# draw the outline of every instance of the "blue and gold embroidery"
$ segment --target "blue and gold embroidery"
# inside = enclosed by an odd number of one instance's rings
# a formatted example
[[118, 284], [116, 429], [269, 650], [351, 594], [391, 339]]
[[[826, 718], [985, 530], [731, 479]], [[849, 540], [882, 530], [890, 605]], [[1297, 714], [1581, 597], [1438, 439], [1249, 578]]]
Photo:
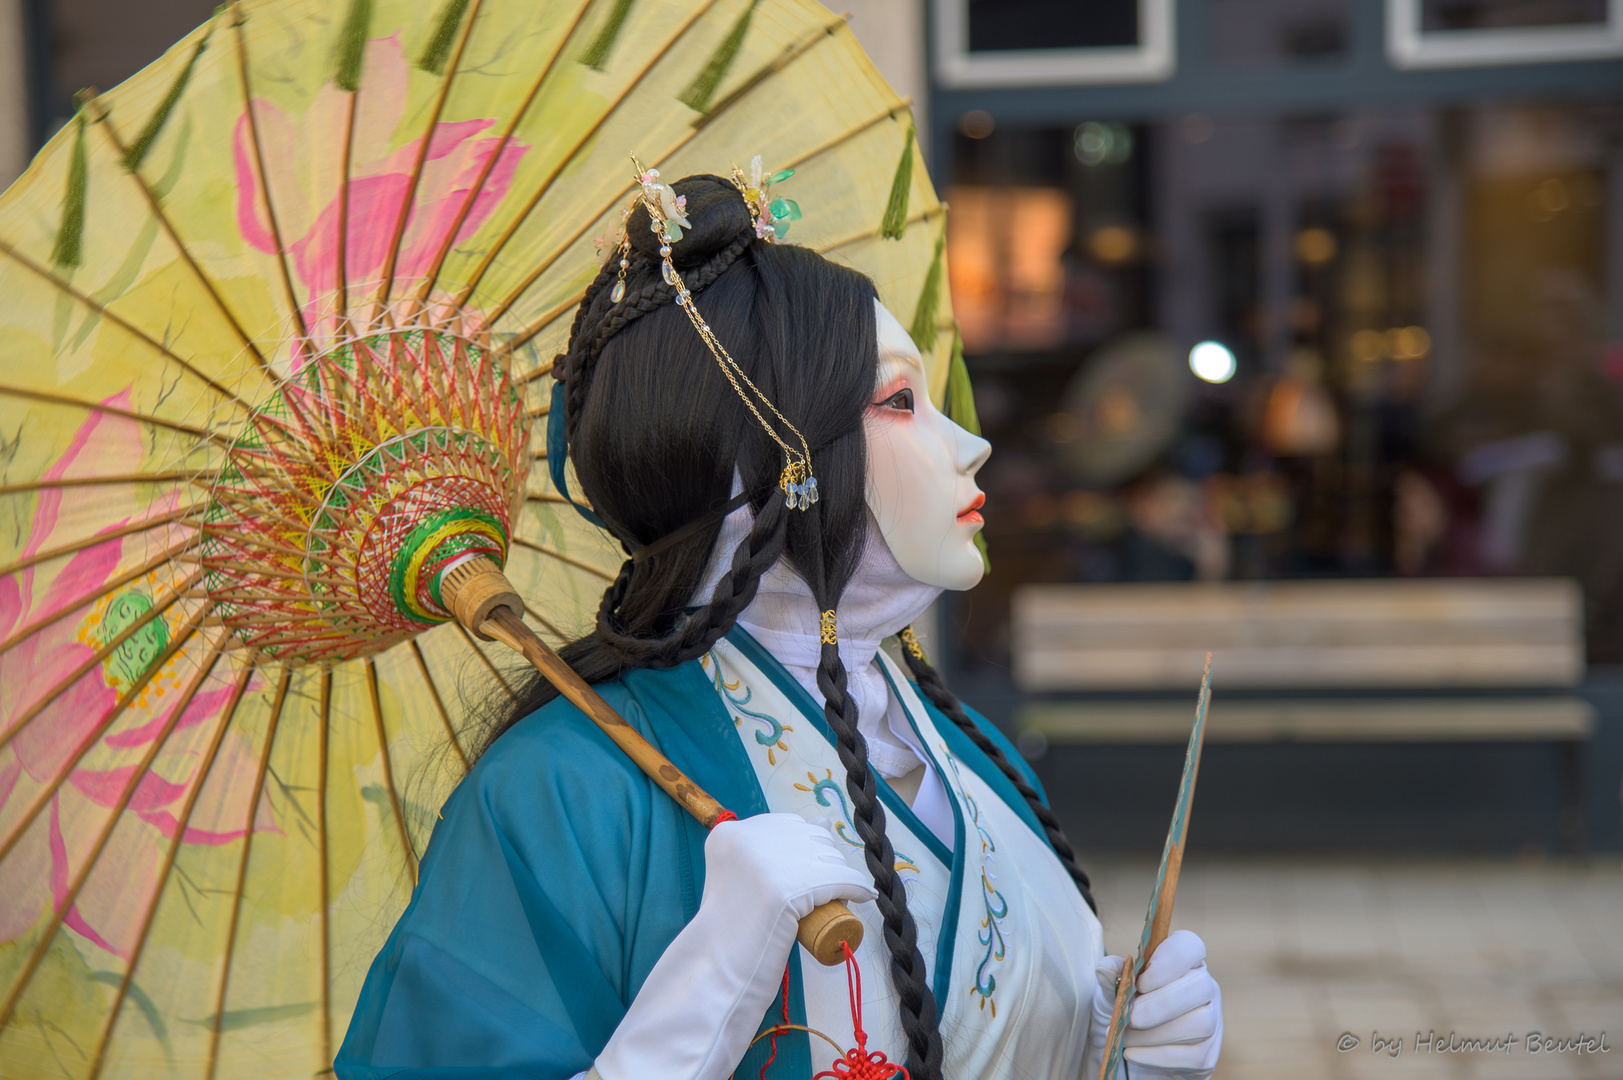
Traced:
[[[866, 846], [854, 833], [849, 824], [850, 815], [845, 792], [838, 782], [832, 780], [832, 769], [825, 769], [825, 778], [819, 779], [811, 772], [806, 773], [810, 785], [795, 782], [794, 788], [812, 794], [820, 806], [832, 808], [830, 797], [838, 801], [841, 817], [833, 826], [837, 837], [856, 849], [862, 849]], [[896, 861], [894, 867], [896, 872], [910, 871], [916, 876], [920, 869], [913, 860], [899, 851], [894, 851]]]
[[993, 997], [998, 983], [991, 966], [1005, 959], [1006, 945], [1002, 924], [1009, 911], [1008, 901], [993, 883], [997, 877], [988, 869], [995, 860], [996, 843], [981, 821], [981, 812], [977, 800], [966, 788], [957, 762], [944, 744], [938, 744], [938, 751], [952, 773], [955, 788], [980, 839], [982, 848], [981, 889], [985, 916], [980, 925], [978, 940], [985, 950], [976, 970], [974, 990], [980, 997], [979, 1006], [983, 1009], [990, 1007], [992, 1017], [996, 1017], [996, 1004]]
[[[792, 725], [784, 724], [768, 714], [746, 708], [753, 698], [753, 690], [742, 687], [742, 680], [726, 681], [712, 653], [705, 653], [700, 662], [703, 669], [709, 672], [714, 665], [713, 678], [715, 688], [739, 715], [734, 718], [735, 727], [741, 726], [743, 716], [748, 716], [764, 726], [753, 734], [756, 743], [766, 749], [769, 765], [776, 765], [775, 750], [789, 751], [783, 733], [795, 730]], [[744, 693], [740, 696], [738, 692], [742, 688]]]

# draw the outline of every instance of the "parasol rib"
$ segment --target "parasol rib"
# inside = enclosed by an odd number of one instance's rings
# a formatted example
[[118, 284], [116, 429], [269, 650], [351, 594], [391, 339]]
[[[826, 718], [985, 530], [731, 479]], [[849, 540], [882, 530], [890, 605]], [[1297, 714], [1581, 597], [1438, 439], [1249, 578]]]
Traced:
[[329, 850], [327, 822], [328, 784], [332, 673], [330, 668], [324, 668], [321, 675], [317, 794], [317, 826], [319, 841], [320, 865], [319, 869], [321, 950], [322, 1006], [321, 1011], [322, 1069], [333, 1060], [331, 1012], [331, 972]]
[[205, 441], [230, 442], [224, 434], [178, 421], [168, 420], [137, 411], [38, 390], [4, 385], [0, 385], [0, 394], [27, 400], [34, 400], [42, 403], [82, 409], [112, 415], [189, 435]]
[[[901, 98], [865, 121], [783, 164], [782, 168], [798, 168], [811, 159], [835, 149], [911, 105], [911, 98]], [[584, 298], [585, 292], [583, 288], [548, 311], [502, 344], [501, 349], [508, 353], [526, 344], [559, 318], [568, 313]], [[536, 367], [516, 381], [528, 384], [551, 372], [551, 366], [543, 364]], [[657, 159], [656, 167], [678, 151], [694, 134], [690, 133]], [[559, 250], [566, 250], [590, 229], [590, 225], [565, 241]], [[545, 416], [550, 405], [550, 395], [546, 404], [533, 416]], [[506, 301], [508, 306], [517, 301], [517, 292]], [[618, 197], [607, 206], [611, 210]]]
[[380, 313], [388, 305], [400, 249], [408, 223], [423, 169], [467, 41], [478, 18], [481, 0], [474, 0], [473, 9], [466, 18], [428, 119], [426, 129], [411, 169], [382, 272], [382, 279], [374, 301], [377, 309]]
[[41, 619], [20, 627], [0, 643], [1, 656], [26, 638], [97, 601], [168, 562], [179, 559], [203, 541], [201, 535], [195, 533], [188, 539], [153, 556], [143, 563], [104, 583], [92, 592], [64, 603], [52, 613]]
[[299, 328], [299, 334], [311, 356], [316, 353], [309, 339], [309, 331], [294, 291], [285, 248], [265, 166], [261, 136], [252, 97], [248, 66], [247, 46], [243, 29], [244, 19], [239, 5], [232, 6], [234, 36], [237, 43], [236, 53], [244, 108], [249, 127], [259, 193], [264, 200], [271, 235], [277, 250], [278, 265], [290, 308]]
[[615, 579], [613, 575], [576, 557], [570, 556], [547, 546], [515, 536], [511, 542], [549, 557], [553, 558], [599, 577], [605, 581], [611, 582]]
[[567, 641], [568, 637], [553, 623], [541, 615], [531, 606], [526, 602], [524, 606], [526, 614], [537, 621], [545, 629], [556, 638], [561, 641]]
[[359, 89], [358, 85], [355, 90], [349, 92], [347, 102], [346, 133], [339, 166], [340, 184], [335, 226], [335, 277], [339, 322], [342, 328], [348, 321], [347, 234], [350, 203], [350, 179]]
[[[560, 495], [549, 492], [527, 492], [525, 496], [527, 502], [533, 502], [555, 504], [570, 504], [569, 500]], [[583, 501], [580, 505], [585, 506]]]
[[[150, 208], [169, 239], [210, 297], [244, 347], [252, 353], [259, 368], [270, 378], [274, 376], [265, 357], [226, 305], [215, 284], [202, 269], [178, 234], [156, 195], [138, 169], [126, 171], [141, 190]], [[110, 112], [100, 109], [99, 98], [92, 97], [86, 104], [96, 106], [100, 128], [104, 130], [121, 159], [127, 160], [127, 150], [112, 123]]]
[[470, 763], [454, 731], [439, 691], [426, 664], [426, 660], [416, 639], [414, 637], [409, 643], [410, 647], [427, 688], [447, 737], [463, 766], [464, 774], [468, 772]]
[[701, 130], [723, 114], [735, 103], [768, 78], [782, 70], [823, 38], [830, 37], [847, 27], [848, 16], [842, 15], [834, 22], [824, 26], [820, 34], [809, 34], [799, 42], [786, 46], [778, 58], [759, 69], [736, 89], [727, 95], [710, 110], [694, 120], [691, 126], [697, 131]]
[[212, 1022], [205, 1080], [213, 1080], [217, 1064], [224, 1008], [235, 951], [236, 935], [254, 835], [254, 825], [263, 795], [265, 779], [291, 677], [291, 669], [284, 668], [272, 705], [266, 734], [244, 824], [244, 845], [239, 864], [226, 938], [225, 952]]
[[111, 727], [146, 686], [152, 676], [189, 641], [200, 625], [199, 621], [191, 624], [159, 658], [149, 672], [120, 697], [113, 708], [81, 744], [23, 815], [17, 827], [0, 844], [0, 863], [4, 862], [14, 846], [72, 773], [82, 759]]
[[468, 193], [446, 233], [439, 249], [415, 298], [417, 303], [426, 304], [446, 260], [455, 243], [456, 238], [479, 196], [483, 192], [486, 181], [548, 78], [591, 5], [592, 0], [585, 0], [578, 9], [569, 27], [559, 40], [558, 46], [546, 63], [475, 178], [469, 186]]
[[483, 664], [489, 673], [512, 700], [517, 701], [519, 696], [491, 659], [478, 644], [466, 628], [459, 622], [454, 622], [450, 624], [455, 626], [470, 649]]
[[[54, 701], [56, 697], [101, 663], [138, 631], [160, 616], [203, 576], [200, 571], [174, 589], [161, 603], [157, 603], [106, 643], [71, 673], [46, 692], [0, 735], [0, 748], [7, 746], [17, 734]], [[161, 662], [153, 664], [138, 682], [141, 687], [161, 666]], [[13, 837], [0, 846], [0, 861], [4, 858]], [[195, 617], [187, 632], [202, 620], [200, 615]], [[163, 654], [164, 660], [173, 655], [172, 647]]]
[[145, 473], [109, 474], [93, 476], [52, 478], [12, 484], [0, 484], [0, 496], [28, 493], [44, 490], [120, 484], [167, 483], [212, 480], [218, 473], [206, 470], [201, 472], [173, 471]]
[[0, 239], [0, 253], [30, 272], [46, 280], [54, 287], [80, 304], [96, 312], [98, 316], [126, 332], [245, 410], [252, 412], [252, 406], [230, 390], [196, 368], [189, 362], [126, 320], [111, 311], [107, 306], [78, 290], [15, 249], [11, 244]]
[[[571, 160], [596, 137], [602, 127], [645, 77], [686, 34], [689, 29], [713, 7], [717, 0], [704, 0], [659, 48], [610, 105], [560, 158], [558, 163], [539, 186], [514, 219], [491, 246], [460, 293], [453, 299], [453, 307], [465, 308], [489, 268]], [[543, 271], [565, 248], [561, 249], [544, 262]], [[594, 216], [593, 220], [615, 204], [621, 196], [617, 195], [605, 210]], [[493, 325], [497, 316], [491, 315], [486, 318], [486, 325]]]
[[[875, 228], [851, 235], [816, 249], [820, 255], [867, 240], [881, 238], [881, 227], [877, 226]], [[907, 225], [918, 223], [944, 212], [947, 208], [947, 203], [941, 202], [935, 206], [909, 216], [906, 220]]]
[[163, 747], [204, 681], [211, 675], [220, 655], [220, 645], [213, 645], [207, 660], [171, 712], [162, 730], [131, 775], [84, 862], [65, 892], [55, 901], [53, 914], [0, 1010], [0, 1030], [9, 1023], [17, 1005], [67, 916], [74, 906], [78, 896], [140, 783], [145, 779], [152, 763]]
[[154, 517], [148, 518], [53, 548], [43, 549], [0, 568], [0, 577], [5, 577], [38, 564], [66, 555], [70, 555], [111, 540], [119, 539], [133, 533], [176, 522], [201, 513], [203, 509], [194, 505], [187, 505]]
[[393, 777], [392, 760], [382, 716], [379, 685], [374, 660], [369, 657], [365, 662], [369, 695], [375, 729], [378, 738], [385, 783], [402, 845], [402, 857], [411, 875], [414, 888], [418, 878], [418, 861], [410, 839], [399, 795]]
[[[492, 324], [509, 310], [526, 291], [571, 247], [590, 230], [595, 222], [609, 211], [636, 186], [633, 182], [620, 189], [597, 214], [585, 219], [585, 224], [544, 259], [486, 318]], [[711, 119], [717, 118], [747, 96], [749, 90], [760, 84], [767, 76], [781, 70], [816, 44], [830, 36], [836, 25], [807, 35], [798, 42], [786, 47], [783, 54], [752, 76], [740, 90], [730, 95], [709, 115]], [[691, 128], [670, 147], [653, 160], [653, 167], [658, 168], [702, 132], [703, 124]], [[537, 202], [544, 192], [536, 195]], [[842, 18], [837, 25], [845, 25]]]
[[199, 795], [210, 777], [225, 735], [233, 721], [240, 701], [254, 672], [250, 666], [242, 670], [200, 766], [197, 779], [188, 792], [177, 820], [174, 836], [167, 851], [150, 901], [143, 916], [127, 963], [126, 970], [117, 990], [93, 1057], [88, 1080], [98, 1080], [115, 1028], [141, 957]]

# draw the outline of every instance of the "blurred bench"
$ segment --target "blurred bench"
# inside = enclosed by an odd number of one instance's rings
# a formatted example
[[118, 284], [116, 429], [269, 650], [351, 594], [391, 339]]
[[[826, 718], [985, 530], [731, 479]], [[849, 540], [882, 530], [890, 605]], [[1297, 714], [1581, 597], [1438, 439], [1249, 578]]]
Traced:
[[1187, 739], [1205, 651], [1214, 652], [1214, 698], [1207, 738], [1215, 742], [1584, 741], [1597, 720], [1592, 706], [1570, 692], [1584, 673], [1581, 597], [1577, 584], [1563, 579], [1452, 579], [1027, 586], [1016, 592], [1012, 606], [1012, 646], [1016, 685], [1030, 696], [1015, 719], [1022, 734], [1051, 742], [1182, 742]]

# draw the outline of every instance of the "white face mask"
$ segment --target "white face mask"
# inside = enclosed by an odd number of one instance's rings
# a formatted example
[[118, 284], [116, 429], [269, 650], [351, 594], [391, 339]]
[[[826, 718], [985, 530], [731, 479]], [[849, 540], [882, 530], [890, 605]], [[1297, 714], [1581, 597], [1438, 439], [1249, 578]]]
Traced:
[[897, 318], [876, 300], [878, 352], [878, 382], [865, 418], [868, 460], [867, 501], [881, 534], [899, 566], [916, 581], [943, 589], [966, 590], [980, 582], [985, 565], [972, 539], [984, 524], [979, 509], [985, 500], [973, 477], [989, 456], [991, 444], [955, 424], [931, 404], [925, 372], [918, 350]]

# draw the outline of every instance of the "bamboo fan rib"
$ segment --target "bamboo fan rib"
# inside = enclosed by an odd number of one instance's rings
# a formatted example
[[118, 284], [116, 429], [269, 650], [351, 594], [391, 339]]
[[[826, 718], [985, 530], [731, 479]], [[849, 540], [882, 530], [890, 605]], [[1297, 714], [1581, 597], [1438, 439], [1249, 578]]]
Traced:
[[[20, 778], [0, 799], [0, 1075], [25, 1077], [307, 1077], [328, 1070], [369, 960], [409, 895], [433, 811], [471, 764], [458, 683], [472, 671], [499, 696], [517, 693], [492, 648], [439, 622], [435, 569], [466, 551], [504, 560], [531, 622], [560, 643], [586, 627], [623, 554], [553, 489], [545, 447], [550, 361], [597, 266], [588, 238], [615, 228], [631, 187], [630, 152], [674, 178], [749, 163], [797, 171], [785, 191], [806, 209], [790, 238], [865, 271], [898, 318], [915, 318], [933, 289], [938, 326], [953, 328], [943, 263], [928, 286], [944, 213], [913, 147], [910, 106], [879, 78], [842, 21], [811, 0], [542, 0], [525, 6], [489, 0], [237, 0], [128, 83], [93, 96], [0, 202], [0, 288], [18, 299], [0, 318], [20, 358], [0, 386], [0, 539], [0, 775]], [[926, 357], [935, 398], [945, 391], [951, 332]]]

